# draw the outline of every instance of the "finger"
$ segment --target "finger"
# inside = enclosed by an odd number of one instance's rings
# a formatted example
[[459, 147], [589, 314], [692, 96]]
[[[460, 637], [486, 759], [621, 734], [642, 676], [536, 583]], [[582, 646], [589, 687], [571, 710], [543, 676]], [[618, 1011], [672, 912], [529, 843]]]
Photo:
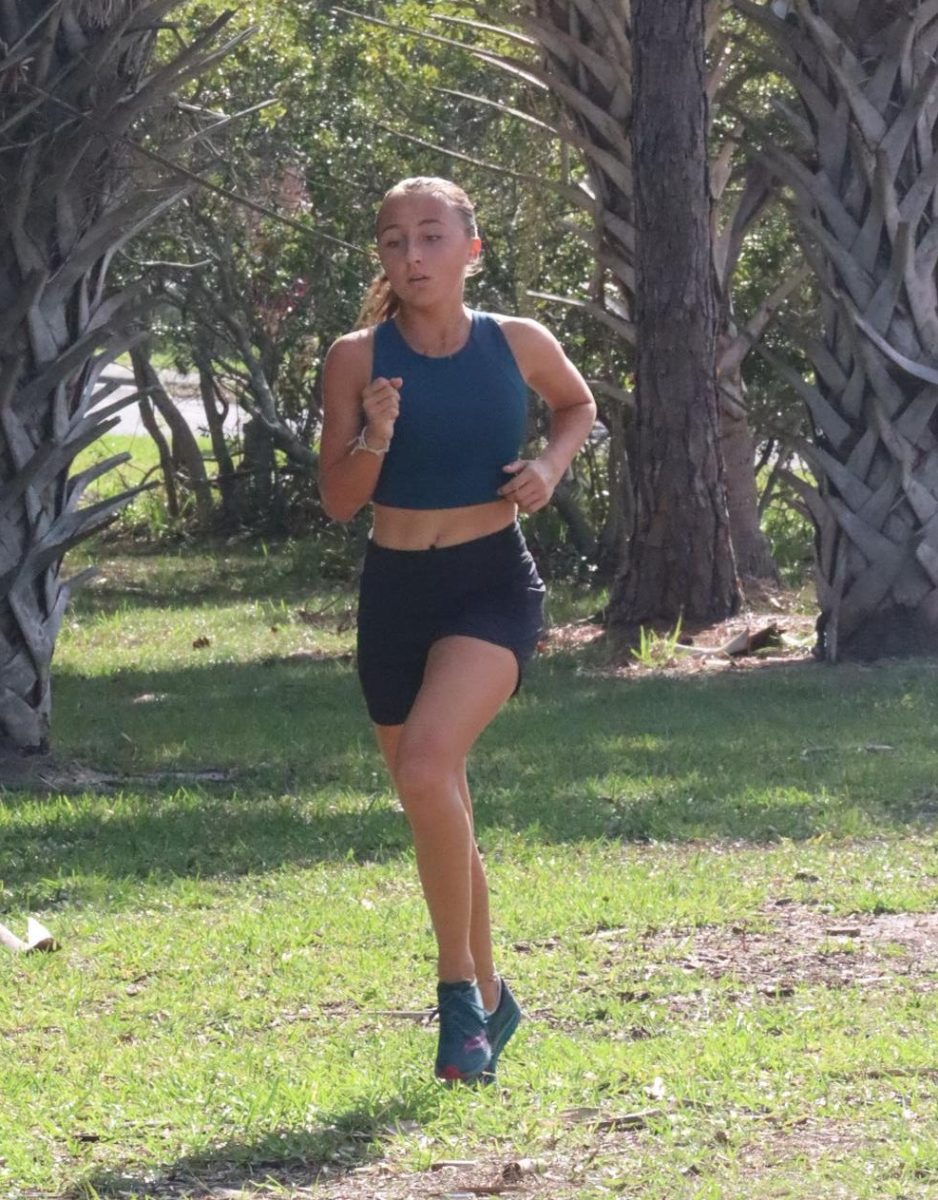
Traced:
[[529, 464], [524, 460], [515, 460], [502, 468], [503, 471], [514, 474], [520, 472]]
[[387, 392], [392, 392], [396, 393], [398, 388], [402, 385], [403, 381], [400, 377], [395, 377], [391, 379], [383, 377], [377, 377], [370, 381], [363, 390], [363, 394], [381, 394]]
[[378, 412], [384, 412], [397, 411], [399, 407], [399, 398], [394, 394], [367, 397], [363, 402], [363, 406], [367, 411]]

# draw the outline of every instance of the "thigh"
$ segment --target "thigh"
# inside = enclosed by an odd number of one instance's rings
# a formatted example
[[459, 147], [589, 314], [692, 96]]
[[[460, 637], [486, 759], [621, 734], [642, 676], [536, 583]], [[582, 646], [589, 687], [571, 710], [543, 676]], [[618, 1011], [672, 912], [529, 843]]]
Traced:
[[396, 759], [405, 753], [417, 753], [451, 765], [454, 769], [461, 766], [475, 741], [512, 694], [517, 683], [518, 667], [515, 655], [510, 649], [471, 637], [456, 635], [441, 638], [430, 647], [422, 684], [398, 739]]

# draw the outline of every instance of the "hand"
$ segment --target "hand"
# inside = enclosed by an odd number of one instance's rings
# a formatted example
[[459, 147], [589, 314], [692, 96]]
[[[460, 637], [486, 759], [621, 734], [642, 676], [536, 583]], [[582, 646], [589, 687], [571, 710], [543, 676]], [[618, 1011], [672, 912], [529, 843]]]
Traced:
[[395, 422], [399, 414], [400, 404], [400, 390], [403, 380], [399, 377], [390, 378], [378, 377], [363, 389], [361, 397], [366, 426], [366, 435], [371, 434], [370, 440], [389, 442], [393, 436]]
[[516, 460], [502, 469], [515, 476], [511, 481], [498, 489], [501, 496], [517, 504], [520, 510], [525, 513], [533, 513], [544, 507], [550, 500], [558, 481], [551, 469], [540, 459], [533, 460]]

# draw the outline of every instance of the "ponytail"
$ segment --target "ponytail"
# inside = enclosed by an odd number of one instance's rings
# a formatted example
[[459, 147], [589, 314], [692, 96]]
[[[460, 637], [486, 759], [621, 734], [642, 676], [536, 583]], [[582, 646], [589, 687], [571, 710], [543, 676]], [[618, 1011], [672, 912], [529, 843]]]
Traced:
[[355, 328], [363, 328], [375, 325], [392, 317], [398, 309], [400, 304], [399, 298], [393, 290], [385, 273], [381, 271], [372, 281], [365, 295]]

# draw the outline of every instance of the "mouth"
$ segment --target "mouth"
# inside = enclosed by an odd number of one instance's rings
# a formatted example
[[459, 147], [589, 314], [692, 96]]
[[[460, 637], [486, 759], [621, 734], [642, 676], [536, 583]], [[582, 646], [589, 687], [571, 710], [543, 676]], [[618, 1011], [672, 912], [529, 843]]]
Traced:
[[417, 275], [408, 277], [408, 283], [418, 283], [428, 281], [429, 277], [422, 275]]

